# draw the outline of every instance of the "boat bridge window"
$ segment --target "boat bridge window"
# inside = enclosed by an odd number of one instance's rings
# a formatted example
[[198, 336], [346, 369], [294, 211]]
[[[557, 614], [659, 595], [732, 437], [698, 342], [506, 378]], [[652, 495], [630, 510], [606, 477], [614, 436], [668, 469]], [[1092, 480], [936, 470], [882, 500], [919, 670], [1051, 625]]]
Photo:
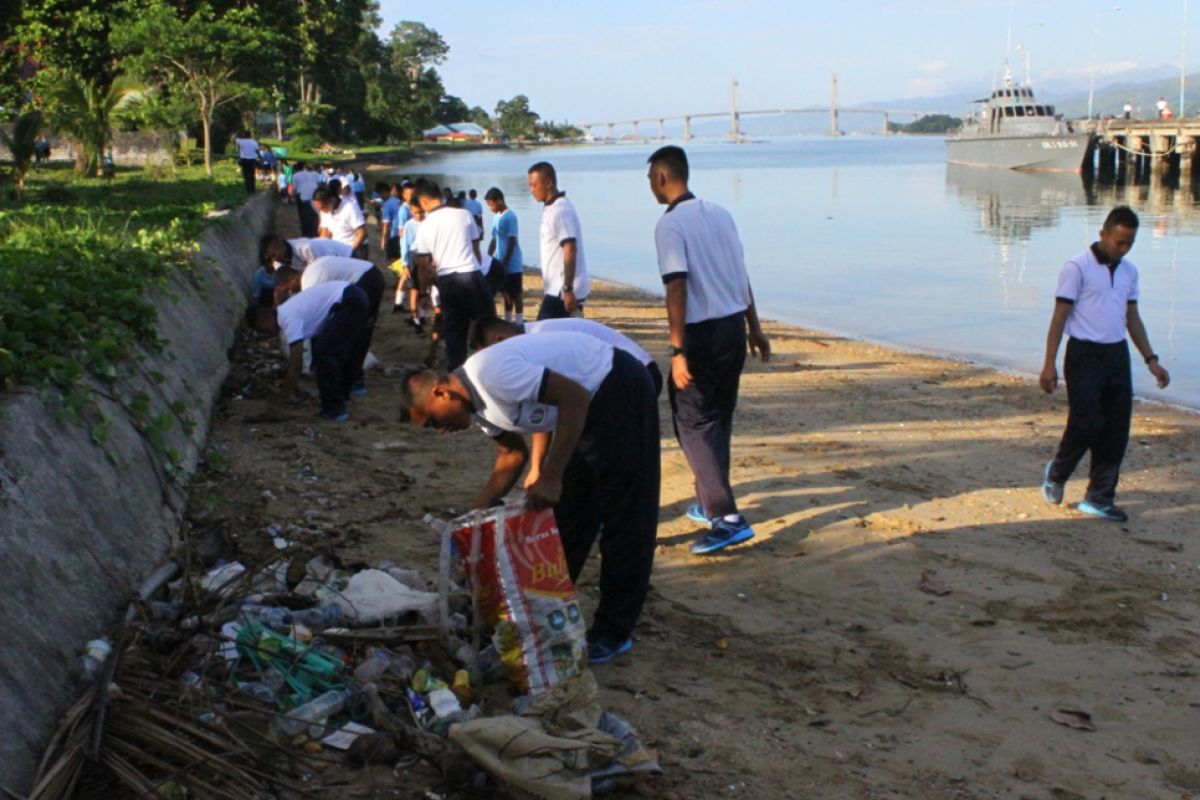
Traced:
[[1014, 109], [1011, 107], [1004, 107], [1003, 112], [1004, 110], [1004, 116], [1009, 117], [1014, 116]]
[[1046, 107], [1039, 105], [1035, 107], [1037, 117], [1038, 116], [1047, 116]]
[[1015, 109], [1016, 116], [1021, 117], [1025, 117], [1025, 108], [1022, 106], [1016, 106]]
[[1026, 116], [1036, 116], [1035, 106], [1025, 106]]

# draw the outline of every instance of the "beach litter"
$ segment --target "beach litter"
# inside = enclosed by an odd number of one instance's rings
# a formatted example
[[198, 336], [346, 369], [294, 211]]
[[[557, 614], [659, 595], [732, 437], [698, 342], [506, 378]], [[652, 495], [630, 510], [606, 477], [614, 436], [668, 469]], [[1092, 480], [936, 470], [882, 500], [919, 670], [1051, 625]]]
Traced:
[[[528, 510], [518, 501], [435, 525], [444, 553], [435, 587], [428, 586], [418, 571], [388, 561], [350, 565], [298, 545], [264, 550], [261, 563], [230, 558], [211, 565], [165, 563], [135, 594], [120, 625], [107, 638], [89, 642], [80, 660], [83, 695], [61, 720], [37, 771], [29, 799], [133, 796], [242, 799], [303, 796], [347, 784], [369, 769], [372, 786], [389, 776], [396, 787], [409, 785], [415, 775], [437, 790], [487, 786], [548, 798], [581, 799], [660, 776], [655, 754], [643, 748], [629, 723], [602, 710], [586, 659], [585, 629], [551, 512]], [[520, 758], [504, 742], [513, 734], [521, 735]], [[561, 766], [551, 775], [539, 771], [548, 758]]]

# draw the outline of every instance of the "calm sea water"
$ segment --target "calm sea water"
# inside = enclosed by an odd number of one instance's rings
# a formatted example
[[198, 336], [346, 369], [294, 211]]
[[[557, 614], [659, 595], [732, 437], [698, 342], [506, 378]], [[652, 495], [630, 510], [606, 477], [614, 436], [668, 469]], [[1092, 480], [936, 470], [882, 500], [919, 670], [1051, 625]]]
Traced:
[[[1161, 182], [1086, 187], [1077, 175], [1039, 175], [947, 166], [941, 139], [865, 137], [807, 137], [741, 144], [693, 141], [687, 145], [695, 193], [729, 208], [739, 227], [760, 312], [768, 317], [854, 337], [965, 358], [1033, 374], [1040, 370], [1057, 275], [1063, 262], [1093, 241], [1110, 206], [1126, 202], [1141, 214], [1142, 226], [1130, 258], [1140, 269], [1142, 298], [1139, 305], [1153, 344], [1174, 381], [1161, 393], [1143, 367], [1134, 367], [1137, 394], [1200, 408], [1200, 235], [1200, 204], [1194, 189]], [[594, 275], [661, 292], [652, 235], [661, 209], [648, 191], [645, 162], [656, 143], [456, 153], [405, 165], [404, 174], [432, 176], [456, 189], [500, 187], [518, 216], [527, 264], [537, 263], [539, 207], [528, 194], [525, 170], [538, 159], [551, 161], [581, 217], [589, 266]]]

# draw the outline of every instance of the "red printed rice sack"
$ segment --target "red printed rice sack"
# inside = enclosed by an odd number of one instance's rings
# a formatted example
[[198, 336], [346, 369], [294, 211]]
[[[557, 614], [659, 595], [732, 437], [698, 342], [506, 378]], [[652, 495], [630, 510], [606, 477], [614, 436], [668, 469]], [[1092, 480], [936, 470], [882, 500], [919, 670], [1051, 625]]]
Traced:
[[493, 643], [510, 679], [526, 693], [537, 694], [581, 673], [586, 666], [586, 626], [568, 570], [562, 544], [552, 510], [527, 510], [522, 500], [499, 507], [462, 516], [450, 523], [451, 534], [467, 573], [477, 591], [479, 616], [494, 628]]

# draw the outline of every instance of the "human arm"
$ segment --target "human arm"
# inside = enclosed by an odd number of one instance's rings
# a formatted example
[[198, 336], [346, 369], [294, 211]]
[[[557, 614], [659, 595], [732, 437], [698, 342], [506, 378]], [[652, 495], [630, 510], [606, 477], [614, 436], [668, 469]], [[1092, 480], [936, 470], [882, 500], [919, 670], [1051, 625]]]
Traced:
[[481, 255], [480, 240], [475, 238], [471, 243], [473, 253], [477, 264], [481, 264], [483, 260]]
[[547, 371], [545, 386], [541, 399], [544, 403], [556, 406], [558, 410], [556, 426], [541, 466], [541, 470], [534, 484], [526, 486], [527, 504], [533, 508], [550, 507], [556, 505], [561, 496], [563, 474], [583, 432], [591, 396], [584, 387], [570, 379], [551, 371]]
[[1162, 367], [1150, 344], [1143, 321], [1141, 320], [1136, 302], [1129, 302], [1127, 306], [1127, 330], [1135, 346], [1147, 364], [1149, 371], [1155, 376], [1158, 388], [1166, 388], [1170, 380], [1169, 372]]
[[552, 437], [550, 432], [537, 431], [531, 435], [531, 449], [530, 468], [523, 486], [527, 489], [539, 480], [542, 462], [544, 461]]
[[487, 253], [489, 256], [494, 255], [496, 249], [496, 245], [497, 239], [493, 237], [489, 243]]
[[355, 229], [353, 239], [351, 243], [352, 249], [358, 249], [366, 240], [367, 231], [365, 223]]
[[489, 507], [509, 492], [519, 477], [529, 457], [528, 449], [523, 437], [513, 432], [504, 431], [494, 439], [498, 451], [489, 480], [471, 504], [471, 508], [476, 509]]
[[750, 294], [750, 302], [745, 312], [746, 319], [748, 326], [748, 343], [751, 354], [758, 354], [764, 363], [770, 359], [770, 344], [761, 326], [754, 301], [752, 289], [748, 286]]
[[516, 236], [507, 236], [507, 244], [504, 257], [502, 260], [506, 273], [507, 273], [510, 262], [518, 246]]
[[685, 275], [680, 275], [666, 282], [666, 305], [669, 329], [669, 341], [672, 349], [670, 377], [678, 390], [684, 390], [690, 385], [692, 378], [687, 362], [686, 354], [682, 352], [685, 345], [685, 329], [687, 298], [687, 283]]
[[578, 302], [575, 296], [574, 289], [577, 255], [577, 244], [573, 238], [562, 242], [564, 273], [564, 279], [562, 295], [563, 304], [568, 314], [573, 314], [578, 307]]
[[1042, 390], [1047, 393], [1053, 392], [1058, 383], [1058, 375], [1056, 367], [1057, 354], [1067, 320], [1073, 308], [1073, 303], [1059, 298], [1056, 302], [1047, 336], [1044, 365], [1039, 377], [1039, 384]]

